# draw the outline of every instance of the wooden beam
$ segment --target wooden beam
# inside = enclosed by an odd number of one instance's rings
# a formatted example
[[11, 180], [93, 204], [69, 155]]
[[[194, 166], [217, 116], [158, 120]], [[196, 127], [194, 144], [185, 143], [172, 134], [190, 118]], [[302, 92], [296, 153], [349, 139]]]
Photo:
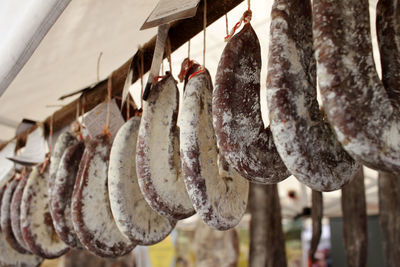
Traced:
[[[146, 43], [138, 50], [134, 56], [126, 61], [123, 65], [113, 72], [112, 82], [113, 86], [112, 96], [119, 96], [122, 92], [124, 83], [130, 67], [131, 60], [134, 71], [133, 82], [139, 79], [139, 69], [141, 57], [143, 55], [144, 72], [149, 71], [151, 65], [156, 38], [155, 35], [151, 40]], [[172, 53], [197, 34], [203, 30], [203, 5], [201, 2], [195, 17], [178, 21], [173, 23], [169, 31], [169, 35]], [[243, 1], [244, 0], [214, 0], [207, 2], [207, 26], [210, 25]], [[72, 122], [75, 118], [77, 105], [79, 100], [75, 100], [57, 111], [53, 115], [53, 130], [56, 131], [60, 130]], [[97, 84], [90, 90], [85, 90], [85, 111], [89, 111], [97, 105], [106, 99], [107, 93], [107, 79]], [[44, 120], [44, 126], [48, 129], [50, 124], [51, 116]]]

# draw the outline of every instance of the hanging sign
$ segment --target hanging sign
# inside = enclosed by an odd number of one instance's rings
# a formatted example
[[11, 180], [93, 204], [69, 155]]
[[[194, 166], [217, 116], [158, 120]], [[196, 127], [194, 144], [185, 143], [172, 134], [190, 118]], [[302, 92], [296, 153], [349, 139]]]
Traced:
[[[106, 123], [107, 113], [107, 102], [102, 102], [89, 112], [85, 114], [83, 119], [83, 123], [90, 137], [93, 138], [103, 133], [103, 130]], [[116, 103], [115, 99], [112, 99], [110, 103], [109, 126], [109, 131], [113, 140], [116, 134], [120, 127], [124, 124], [124, 120], [118, 107]]]
[[33, 132], [28, 135], [26, 144], [21, 154], [7, 158], [14, 162], [26, 166], [30, 166], [35, 165], [41, 163], [45, 160], [46, 153], [46, 149], [47, 145], [44, 136], [43, 127], [37, 127]]
[[160, 0], [155, 8], [148, 17], [143, 25], [140, 30], [142, 30], [168, 23], [172, 21], [188, 18], [195, 16], [197, 9], [200, 0]]

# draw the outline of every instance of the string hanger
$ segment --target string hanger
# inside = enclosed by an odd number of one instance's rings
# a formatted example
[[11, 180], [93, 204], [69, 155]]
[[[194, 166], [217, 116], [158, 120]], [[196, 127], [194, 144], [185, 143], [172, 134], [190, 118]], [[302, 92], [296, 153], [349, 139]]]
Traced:
[[248, 0], [248, 8], [243, 14], [239, 21], [239, 22], [236, 23], [232, 29], [229, 34], [226, 35], [224, 39], [226, 42], [230, 40], [235, 33], [238, 28], [242, 25], [242, 23], [246, 24], [250, 23], [250, 22], [252, 18], [252, 12], [250, 8], [250, 0]]
[[107, 137], [111, 137], [111, 134], [109, 129], [110, 121], [110, 107], [111, 101], [112, 85], [112, 81], [113, 73], [115, 72], [112, 72], [109, 77], [108, 79], [108, 83], [107, 90], [108, 90], [107, 97], [107, 108], [106, 119], [106, 123], [104, 127], [103, 128], [103, 134], [109, 136]]
[[[52, 146], [53, 132], [54, 113], [53, 113], [50, 118], [49, 140], [49, 151], [46, 155], [44, 161], [41, 165], [40, 171], [40, 174], [43, 174], [45, 172], [46, 168], [50, 163], [50, 159], [52, 150]], [[41, 127], [43, 131], [44, 125], [40, 123], [37, 127]]]

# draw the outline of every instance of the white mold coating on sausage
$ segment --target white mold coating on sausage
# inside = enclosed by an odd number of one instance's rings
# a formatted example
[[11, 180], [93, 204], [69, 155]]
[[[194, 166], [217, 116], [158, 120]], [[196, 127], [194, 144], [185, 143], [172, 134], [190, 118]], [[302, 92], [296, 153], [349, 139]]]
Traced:
[[55, 232], [49, 211], [48, 196], [48, 182], [49, 168], [46, 168], [45, 173], [40, 173], [41, 166], [39, 165], [34, 168], [30, 174], [23, 192], [21, 207], [21, 223], [23, 238], [31, 251], [36, 254], [46, 258], [53, 258], [58, 257], [63, 254], [69, 249], [67, 245], [61, 241]]
[[87, 145], [80, 164], [72, 199], [72, 216], [74, 228], [81, 243], [90, 251], [100, 256], [107, 257], [115, 257], [124, 255], [133, 249], [135, 245], [129, 239], [125, 238], [119, 230], [115, 222], [111, 211], [107, 183], [110, 147], [108, 137], [104, 136], [98, 136], [90, 141]]
[[178, 90], [176, 82], [172, 76], [168, 76], [158, 83], [144, 104], [142, 118], [139, 130], [136, 161], [140, 189], [149, 205], [161, 215], [173, 219], [182, 219], [190, 216], [194, 214], [193, 206], [187, 193], [185, 187], [181, 172], [181, 166], [179, 152], [179, 136], [176, 124], [178, 109]]
[[143, 197], [139, 187], [136, 171], [136, 162], [135, 158], [136, 152], [136, 146], [140, 121], [140, 117], [134, 117], [125, 123], [119, 130], [114, 140], [110, 155], [110, 163], [108, 175], [108, 184], [111, 209], [116, 223], [118, 227], [125, 236], [139, 245], [151, 245], [159, 242], [165, 238], [172, 230], [176, 224], [176, 220], [170, 220], [160, 215], [150, 207]]
[[212, 123], [211, 101], [212, 99], [212, 84], [208, 72], [204, 72], [196, 75], [187, 83], [184, 94], [183, 107], [181, 112], [179, 124], [181, 127], [180, 135], [181, 145], [181, 157], [185, 183], [188, 192], [196, 211], [201, 217], [205, 223], [214, 228], [220, 230], [225, 230], [234, 227], [241, 219], [246, 209], [248, 198], [249, 182], [238, 174], [226, 164], [222, 163], [217, 150], [217, 145]]

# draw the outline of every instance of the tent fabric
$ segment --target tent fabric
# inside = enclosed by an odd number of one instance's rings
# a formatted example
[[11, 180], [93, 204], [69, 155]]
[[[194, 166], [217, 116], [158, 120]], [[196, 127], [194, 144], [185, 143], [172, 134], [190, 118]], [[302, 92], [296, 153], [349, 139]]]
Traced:
[[[21, 2], [17, 1], [10, 2], [5, 1], [0, 3], [0, 10], [4, 10], [0, 16], [4, 21], [0, 22], [1, 30], [4, 34], [2, 40], [3, 44], [0, 48], [0, 97], [33, 53], [43, 38], [65, 8], [69, 4], [70, 0], [44, 0], [40, 1]], [[11, 10], [18, 11], [19, 16], [9, 16], [6, 12]], [[11, 17], [11, 21], [7, 21]]]

